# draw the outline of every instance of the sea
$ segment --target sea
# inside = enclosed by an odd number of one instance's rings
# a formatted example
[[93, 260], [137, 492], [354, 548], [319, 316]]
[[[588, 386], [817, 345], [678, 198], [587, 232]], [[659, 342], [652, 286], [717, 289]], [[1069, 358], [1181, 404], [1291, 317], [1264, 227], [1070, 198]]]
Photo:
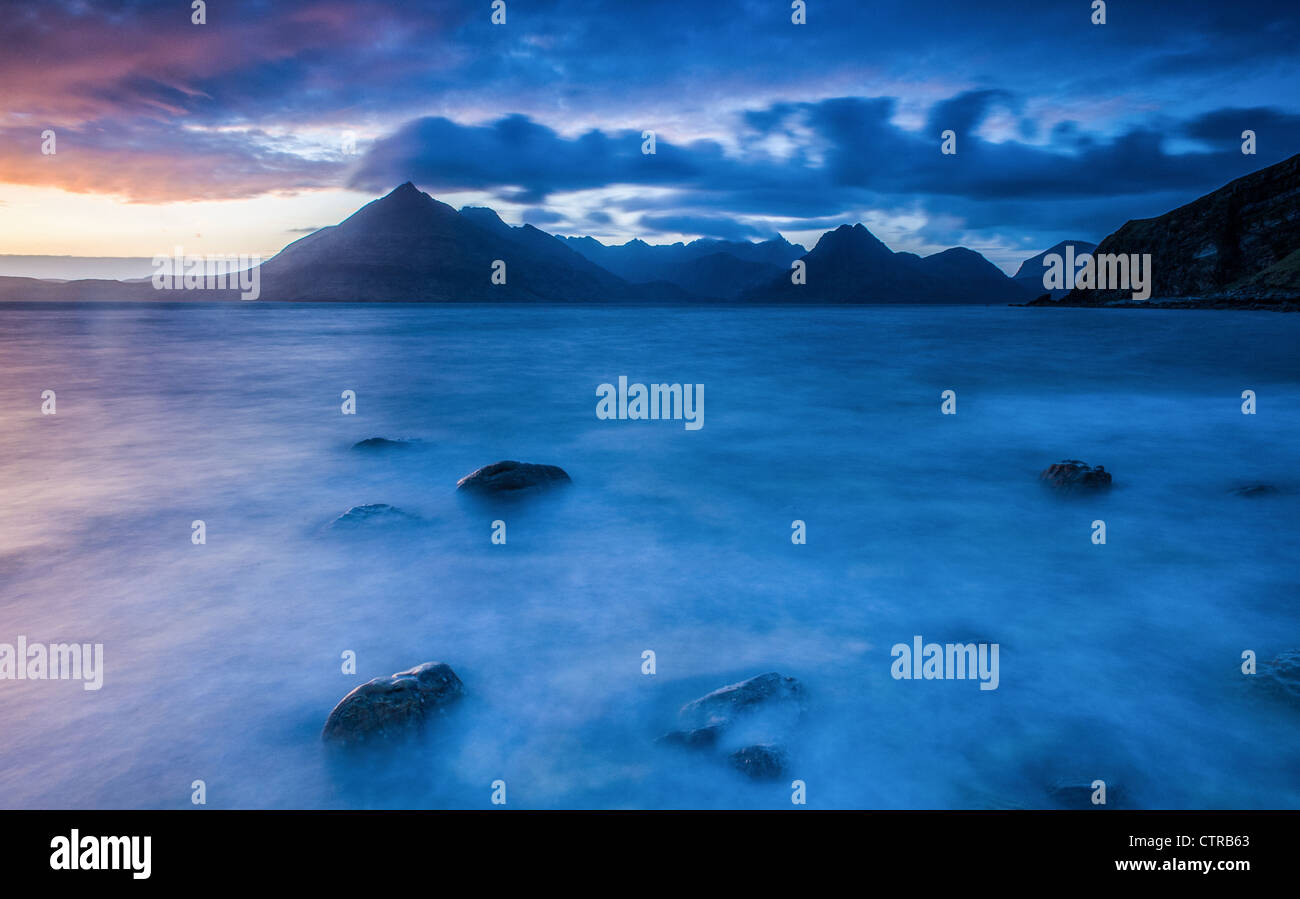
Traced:
[[[0, 808], [207, 808], [822, 809], [1055, 808], [1106, 784], [1107, 803], [1132, 808], [1300, 808], [1300, 708], [1265, 691], [1249, 666], [1300, 646], [1300, 353], [1300, 316], [1259, 312], [927, 306], [811, 308], [249, 304], [0, 304], [0, 643], [102, 645], [100, 689], [76, 680], [0, 678]], [[723, 754], [657, 743], [690, 699], [767, 671], [799, 679], [805, 713], [784, 739], [787, 769], [765, 781], [738, 773]], [[429, 661], [452, 665], [466, 692], [416, 739], [343, 754], [320, 739], [327, 714], [356, 685]], [[598, 389], [618, 381], [702, 385], [702, 422], [598, 418]], [[998, 679], [898, 677], [897, 648], [914, 643], [997, 645]], [[501, 503], [466, 498], [457, 480], [505, 458], [562, 466], [573, 483]], [[1067, 458], [1106, 467], [1111, 489], [1062, 494], [1041, 484], [1040, 471]], [[370, 503], [403, 511], [348, 527], [338, 517]], [[405, 443], [380, 452], [354, 448], [372, 436]]]

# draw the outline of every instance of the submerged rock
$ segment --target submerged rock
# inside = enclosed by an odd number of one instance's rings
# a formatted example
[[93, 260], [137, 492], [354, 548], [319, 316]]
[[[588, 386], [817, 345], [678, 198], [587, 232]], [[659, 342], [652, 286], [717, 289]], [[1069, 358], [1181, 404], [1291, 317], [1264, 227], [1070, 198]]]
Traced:
[[730, 727], [741, 717], [782, 706], [796, 719], [803, 713], [805, 702], [805, 693], [802, 685], [796, 678], [783, 676], [775, 672], [768, 672], [737, 683], [722, 687], [684, 705], [680, 711], [681, 719], [695, 723], [697, 727], [711, 726]]
[[773, 744], [758, 744], [744, 747], [730, 754], [728, 760], [732, 767], [754, 780], [773, 780], [781, 777], [785, 774], [788, 764], [787, 754], [783, 747]]
[[569, 475], [558, 466], [505, 460], [485, 466], [460, 479], [457, 485], [458, 489], [482, 495], [514, 495], [528, 490], [558, 485], [571, 482]]
[[404, 440], [396, 440], [379, 437], [372, 437], [355, 443], [351, 449], [368, 452], [379, 452], [391, 450], [410, 448], [411, 442]]
[[1234, 495], [1249, 498], [1253, 498], [1277, 494], [1281, 492], [1277, 487], [1269, 484], [1256, 484], [1237, 487], [1230, 491]]
[[663, 735], [655, 741], [660, 744], [680, 746], [693, 749], [712, 748], [716, 746], [722, 733], [723, 727], [716, 725], [688, 730], [675, 730]]
[[346, 529], [379, 524], [392, 524], [417, 520], [417, 517], [391, 505], [379, 503], [354, 506], [341, 515], [331, 523], [330, 527]]
[[1050, 785], [1046, 792], [1052, 804], [1060, 808], [1070, 809], [1122, 807], [1125, 795], [1123, 790], [1104, 778], [1099, 778], [1105, 782], [1105, 803], [1092, 803], [1093, 796], [1099, 791], [1091, 785], [1097, 778], [1063, 778]]
[[683, 729], [672, 731], [658, 738], [656, 743], [694, 750], [722, 753], [730, 766], [754, 779], [772, 779], [782, 776], [788, 768], [788, 754], [782, 742], [791, 736], [805, 714], [806, 698], [803, 686], [797, 679], [769, 672], [715, 690], [684, 705], [678, 713]]
[[1273, 659], [1260, 665], [1256, 676], [1267, 691], [1290, 701], [1300, 703], [1300, 650], [1293, 649], [1282, 652]]
[[376, 678], [355, 688], [337, 704], [328, 717], [322, 732], [322, 739], [330, 743], [351, 744], [413, 735], [433, 715], [439, 714], [449, 705], [462, 697], [464, 690], [462, 682], [447, 664], [436, 662], [426, 663], [385, 678]]
[[1078, 460], [1065, 460], [1051, 465], [1040, 474], [1040, 480], [1052, 488], [1068, 491], [1085, 489], [1092, 490], [1108, 488], [1112, 482], [1112, 476], [1100, 465], [1094, 467]]

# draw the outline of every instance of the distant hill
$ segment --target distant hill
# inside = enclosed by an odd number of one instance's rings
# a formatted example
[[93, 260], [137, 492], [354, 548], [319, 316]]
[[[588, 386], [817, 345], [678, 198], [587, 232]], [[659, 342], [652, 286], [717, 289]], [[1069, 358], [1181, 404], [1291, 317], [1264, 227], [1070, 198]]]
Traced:
[[[1099, 244], [1097, 254], [1152, 254], [1152, 298], [1192, 298], [1237, 303], [1296, 301], [1300, 296], [1300, 154], [1242, 177], [1190, 203], [1155, 218], [1130, 221]], [[1093, 305], [1131, 298], [1131, 290], [1075, 290], [1061, 301], [1073, 305]]]
[[710, 297], [729, 299], [770, 280], [785, 269], [765, 262], [746, 260], [728, 252], [716, 252], [690, 260], [667, 270], [664, 274], [665, 281]]
[[606, 245], [591, 237], [560, 238], [592, 262], [633, 283], [660, 281], [672, 283], [689, 292], [709, 297], [729, 299], [771, 278], [807, 252], [805, 248], [779, 237], [760, 242], [700, 239], [687, 243], [652, 245], [638, 239], [619, 245]]
[[1088, 241], [1078, 240], [1063, 241], [1023, 262], [1013, 277], [1015, 281], [1034, 293], [1036, 297], [1048, 292], [1053, 299], [1059, 299], [1069, 293], [1067, 289], [1048, 290], [1043, 287], [1045, 268], [1043, 262], [1048, 255], [1059, 255], [1064, 261], [1067, 247], [1073, 246], [1076, 260], [1081, 254], [1092, 254], [1098, 246]]
[[740, 296], [745, 302], [844, 304], [887, 303], [985, 304], [1022, 302], [1033, 298], [1033, 293], [1015, 282], [977, 252], [961, 247], [924, 257], [915, 254], [893, 252], [861, 224], [845, 225], [824, 234], [812, 251], [802, 257], [806, 265], [806, 284], [794, 284], [789, 265], [781, 274]]

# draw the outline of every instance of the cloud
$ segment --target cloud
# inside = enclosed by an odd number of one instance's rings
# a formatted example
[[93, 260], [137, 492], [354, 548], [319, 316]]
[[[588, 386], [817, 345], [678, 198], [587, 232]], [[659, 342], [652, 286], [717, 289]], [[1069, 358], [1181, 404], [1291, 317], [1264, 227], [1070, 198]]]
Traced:
[[[644, 155], [639, 132], [591, 130], [570, 137], [519, 114], [483, 124], [462, 125], [444, 117], [421, 118], [374, 143], [350, 179], [354, 188], [380, 193], [409, 178], [430, 191], [482, 190], [508, 201], [543, 205], [552, 194], [641, 186], [604, 199], [614, 211], [638, 215], [649, 231], [733, 237], [770, 235], [770, 231], [737, 221], [746, 217], [825, 220], [863, 209], [908, 209], [963, 219], [968, 227], [1088, 227], [1090, 234], [1120, 225], [1137, 210], [1189, 199], [1299, 150], [1300, 117], [1269, 108], [1216, 110], [1164, 129], [1137, 126], [1112, 136], [1085, 132], [1078, 123], [1060, 122], [1043, 144], [1021, 139], [993, 141], [980, 136], [981, 127], [994, 112], [1014, 115], [1025, 107], [1024, 98], [1004, 91], [964, 92], [936, 103], [923, 129], [913, 132], [894, 123], [899, 101], [891, 97], [842, 97], [807, 103], [780, 103], [740, 113], [735, 130], [742, 136], [733, 150], [704, 139], [678, 145], [660, 135], [655, 155]], [[1260, 156], [1243, 157], [1239, 149], [1240, 122], [1254, 122], [1261, 136]], [[1196, 137], [1206, 144], [1202, 152], [1172, 152], [1167, 145], [1175, 137]], [[957, 155], [940, 153], [941, 125], [957, 131]], [[777, 136], [786, 150], [780, 156], [769, 150]]]
[[[249, 198], [271, 193], [356, 186], [378, 194], [409, 178], [434, 191], [485, 191], [540, 224], [562, 221], [737, 235], [770, 221], [806, 224], [879, 213], [903, 220], [920, 216], [982, 228], [1111, 227], [1161, 201], [1178, 203], [1300, 149], [1294, 86], [1300, 74], [1300, 23], [1292, 0], [1235, 0], [1230, 4], [1143, 3], [1113, 8], [1107, 26], [1090, 25], [1088, 5], [950, 0], [817, 0], [804, 27], [790, 24], [788, 4], [732, 0], [665, 13], [662, 5], [598, 0], [538, 0], [510, 5], [508, 26], [492, 26], [489, 6], [449, 0], [228, 0], [208, 5], [208, 25], [191, 25], [188, 4], [165, 0], [47, 0], [0, 16], [0, 180], [118, 196], [137, 202]], [[556, 194], [599, 193], [611, 207], [548, 209]], [[346, 160], [331, 150], [348, 129], [361, 134], [362, 158]], [[42, 158], [33, 149], [45, 127], [59, 132], [59, 156]], [[1259, 157], [1240, 156], [1240, 132], [1248, 128], [1259, 134]], [[958, 156], [938, 154], [938, 131], [958, 132]], [[658, 153], [643, 157], [640, 134], [657, 131]]]
[[776, 229], [771, 227], [756, 227], [719, 216], [680, 215], [670, 214], [641, 216], [640, 223], [648, 232], [677, 233], [724, 240], [746, 240], [757, 239], [766, 240], [776, 236]]
[[118, 123], [96, 123], [84, 126], [55, 129], [55, 154], [42, 154], [42, 129], [0, 128], [0, 182], [56, 187], [72, 192], [116, 195], [130, 202], [164, 202], [244, 198], [272, 193], [285, 193], [336, 185], [346, 169], [343, 161], [310, 158], [277, 146], [275, 139], [263, 132], [210, 132]]

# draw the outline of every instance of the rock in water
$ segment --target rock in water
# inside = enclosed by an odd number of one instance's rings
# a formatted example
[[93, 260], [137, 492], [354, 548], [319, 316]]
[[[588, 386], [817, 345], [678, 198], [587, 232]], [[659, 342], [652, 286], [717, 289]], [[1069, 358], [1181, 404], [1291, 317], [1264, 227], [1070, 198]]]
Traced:
[[333, 521], [329, 527], [333, 528], [351, 528], [379, 524], [391, 524], [417, 520], [415, 516], [389, 504], [367, 504], [353, 507]]
[[331, 712], [322, 730], [322, 739], [332, 743], [353, 744], [372, 740], [408, 736], [414, 733], [432, 716], [440, 713], [449, 705], [462, 697], [464, 690], [462, 682], [447, 664], [436, 662], [428, 662], [386, 678], [376, 678], [355, 688], [342, 699]]
[[716, 725], [728, 727], [740, 717], [785, 705], [795, 718], [802, 714], [805, 702], [804, 688], [797, 679], [770, 672], [718, 689], [683, 706], [680, 713], [683, 720], [694, 722], [696, 727]]
[[1063, 778], [1050, 785], [1047, 789], [1047, 794], [1051, 803], [1059, 808], [1074, 809], [1118, 807], [1124, 807], [1126, 795], [1122, 789], [1103, 778], [1106, 784], [1105, 793], [1105, 803], [1093, 803], [1093, 795], [1100, 797], [1100, 791], [1092, 785], [1098, 778]]
[[558, 485], [571, 482], [569, 475], [558, 466], [505, 460], [485, 466], [460, 479], [457, 485], [458, 489], [482, 495], [510, 496], [532, 489]]
[[804, 687], [797, 679], [770, 672], [716, 690], [684, 705], [678, 716], [685, 728], [662, 735], [656, 742], [689, 749], [725, 753], [727, 762], [735, 769], [754, 779], [772, 779], [782, 776], [788, 768], [787, 753], [781, 742], [791, 736], [804, 715], [806, 702]]
[[1296, 703], [1300, 704], [1300, 650], [1287, 650], [1260, 666], [1257, 676], [1266, 689], [1275, 694]]
[[657, 738], [656, 742], [661, 744], [678, 746], [695, 749], [712, 748], [716, 746], [722, 734], [724, 728], [718, 725], [713, 725], [690, 730], [676, 730]]
[[404, 440], [395, 440], [379, 437], [371, 437], [354, 444], [351, 449], [368, 452], [376, 452], [409, 448], [411, 444]]
[[1111, 474], [1105, 471], [1103, 466], [1093, 467], [1078, 460], [1065, 460], [1050, 466], [1040, 474], [1040, 479], [1049, 486], [1065, 491], [1102, 489], [1110, 487], [1112, 482]]
[[730, 754], [728, 761], [734, 768], [755, 780], [773, 780], [781, 777], [787, 771], [787, 755], [782, 747], [771, 744], [760, 744], [744, 747]]
[[1257, 484], [1234, 488], [1231, 492], [1234, 495], [1249, 498], [1256, 498], [1276, 494], [1280, 492], [1278, 488], [1272, 485], [1266, 484]]

